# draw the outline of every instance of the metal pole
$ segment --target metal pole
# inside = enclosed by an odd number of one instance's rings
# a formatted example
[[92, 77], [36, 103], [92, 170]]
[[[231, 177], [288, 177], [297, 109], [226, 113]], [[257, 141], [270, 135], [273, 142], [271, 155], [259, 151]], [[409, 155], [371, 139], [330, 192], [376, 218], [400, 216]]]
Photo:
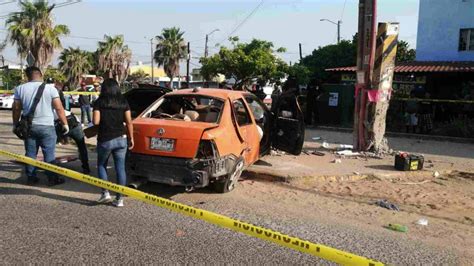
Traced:
[[189, 89], [190, 87], [190, 61], [191, 55], [190, 46], [190, 42], [188, 42], [187, 45], [187, 53], [188, 51], [187, 58], [187, 63], [186, 68], [187, 66], [186, 75], [186, 79], [188, 87]]
[[205, 43], [205, 48], [204, 57], [207, 58], [208, 54], [208, 34], [206, 34]]
[[338, 20], [337, 27], [337, 42], [339, 45], [340, 41], [340, 28], [341, 22], [342, 21]]
[[299, 43], [299, 51], [300, 61], [303, 59], [302, 54], [302, 45], [303, 44]]
[[153, 38], [150, 39], [151, 51], [151, 83], [154, 84], [154, 59]]

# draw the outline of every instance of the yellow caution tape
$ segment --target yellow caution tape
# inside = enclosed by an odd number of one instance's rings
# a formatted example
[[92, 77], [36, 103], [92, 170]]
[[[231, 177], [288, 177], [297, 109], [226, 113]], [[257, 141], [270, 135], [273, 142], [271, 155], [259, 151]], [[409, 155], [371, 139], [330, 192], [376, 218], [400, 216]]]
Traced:
[[62, 92], [66, 95], [98, 95], [101, 93], [96, 92], [92, 92], [76, 91], [69, 91], [65, 92]]
[[286, 247], [343, 265], [367, 265], [365, 266], [385, 265], [383, 263], [323, 245], [314, 243], [294, 237], [286, 235], [276, 231], [257, 226], [205, 210], [193, 207], [179, 203], [134, 189], [116, 184], [74, 171], [44, 162], [35, 160], [25, 156], [2, 150], [0, 150], [0, 155], [2, 155], [13, 158], [18, 161], [34, 166], [93, 185], [94, 186], [110, 190], [163, 208], [217, 225], [235, 231], [243, 233], [250, 236], [259, 238]]
[[[67, 92], [62, 92], [66, 95], [98, 95], [101, 93], [97, 92], [93, 92], [75, 91], [65, 91]], [[14, 90], [0, 90], [0, 94], [14, 94]]]

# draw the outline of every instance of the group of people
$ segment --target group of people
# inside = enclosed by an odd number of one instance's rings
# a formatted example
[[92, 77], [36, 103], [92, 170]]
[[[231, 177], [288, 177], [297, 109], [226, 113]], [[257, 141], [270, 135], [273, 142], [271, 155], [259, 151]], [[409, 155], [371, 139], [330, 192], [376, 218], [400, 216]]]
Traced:
[[[30, 117], [27, 137], [23, 138], [26, 156], [36, 160], [39, 148], [41, 148], [45, 163], [56, 163], [56, 146], [58, 138], [71, 137], [77, 144], [82, 164], [82, 169], [85, 174], [90, 174], [88, 154], [82, 127], [73, 114], [65, 110], [66, 100], [62, 92], [63, 86], [60, 82], [44, 82], [41, 70], [36, 67], [29, 67], [25, 70], [28, 81], [15, 89], [13, 110], [12, 115], [14, 131], [20, 125], [20, 121]], [[97, 166], [99, 178], [108, 181], [107, 166], [109, 158], [113, 157], [117, 180], [120, 185], [126, 185], [125, 159], [127, 150], [134, 147], [133, 128], [130, 109], [126, 100], [122, 95], [119, 85], [115, 79], [106, 79], [102, 84], [100, 94], [93, 105], [92, 123], [98, 128], [97, 147]], [[120, 207], [124, 205], [122, 195], [118, 193], [113, 201], [109, 191], [103, 189], [98, 202], [103, 203], [111, 202], [115, 206]], [[25, 170], [28, 184], [33, 185], [39, 182], [35, 167], [27, 164]], [[46, 171], [48, 184], [52, 186], [64, 183], [66, 179], [53, 172]], [[87, 106], [84, 110], [87, 117]], [[91, 106], [89, 101], [89, 111]]]

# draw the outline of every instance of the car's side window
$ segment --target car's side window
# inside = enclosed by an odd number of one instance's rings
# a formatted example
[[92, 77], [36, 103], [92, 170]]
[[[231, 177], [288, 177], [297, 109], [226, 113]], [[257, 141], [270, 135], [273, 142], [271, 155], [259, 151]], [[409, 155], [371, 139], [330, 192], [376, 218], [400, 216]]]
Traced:
[[234, 110], [237, 120], [238, 125], [241, 126], [251, 124], [251, 121], [250, 116], [244, 103], [242, 99], [238, 99], [238, 100], [233, 101], [233, 106]]
[[260, 120], [264, 117], [265, 111], [264, 109], [257, 99], [257, 97], [246, 95], [245, 98], [252, 113], [254, 117], [258, 122]]

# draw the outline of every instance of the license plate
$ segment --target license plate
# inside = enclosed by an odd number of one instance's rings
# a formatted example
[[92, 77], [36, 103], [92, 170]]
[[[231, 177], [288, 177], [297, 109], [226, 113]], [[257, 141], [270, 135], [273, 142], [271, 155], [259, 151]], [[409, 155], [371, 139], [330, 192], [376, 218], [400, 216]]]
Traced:
[[174, 139], [158, 138], [152, 137], [150, 141], [150, 149], [154, 150], [169, 151], [173, 151], [174, 149], [175, 140]]

